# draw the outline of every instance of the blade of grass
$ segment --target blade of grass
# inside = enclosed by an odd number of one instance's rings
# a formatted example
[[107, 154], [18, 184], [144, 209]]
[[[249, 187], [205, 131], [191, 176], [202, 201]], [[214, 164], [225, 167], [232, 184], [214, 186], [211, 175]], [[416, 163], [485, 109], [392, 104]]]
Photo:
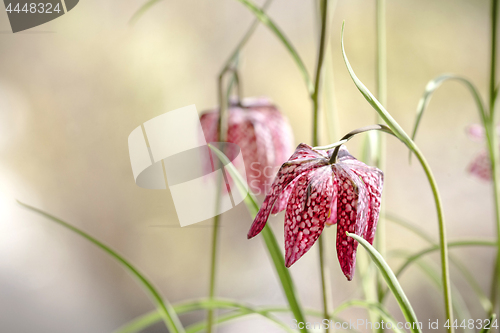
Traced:
[[169, 302], [161, 296], [159, 292], [147, 278], [133, 265], [115, 251], [103, 243], [81, 230], [56, 217], [45, 212], [39, 209], [18, 201], [19, 204], [26, 208], [43, 216], [48, 219], [53, 221], [79, 235], [86, 239], [100, 248], [108, 254], [139, 280], [143, 287], [147, 290], [154, 301], [162, 318], [170, 332], [181, 333], [186, 333], [175, 311]]
[[[400, 277], [401, 275], [410, 265], [426, 255], [439, 250], [439, 245], [436, 244], [417, 253], [408, 257], [406, 261], [399, 268], [396, 273], [396, 277]], [[466, 240], [462, 241], [448, 242], [448, 248], [470, 246], [487, 246], [496, 247], [496, 242], [492, 241], [476, 240]], [[479, 300], [486, 312], [488, 312], [491, 307], [491, 304], [484, 293], [481, 288], [473, 278], [473, 283], [469, 282], [474, 289], [477, 289], [473, 286], [477, 285], [478, 290], [475, 290]], [[382, 303], [389, 292], [385, 290], [380, 297]], [[465, 268], [466, 274], [462, 273], [466, 278], [470, 273]]]
[[135, 12], [129, 21], [129, 25], [134, 25], [145, 13], [148, 10], [156, 4], [163, 0], [148, 0]]
[[494, 313], [490, 316], [489, 321], [490, 325], [486, 325], [480, 332], [481, 333], [488, 333], [491, 329], [491, 324], [496, 318], [496, 314]]
[[[416, 155], [425, 173], [432, 191], [433, 196], [435, 203], [438, 222], [440, 251], [444, 296], [443, 294], [446, 316], [449, 322], [453, 322], [453, 315], [451, 297], [449, 269], [446, 229], [442, 205], [440, 196], [436, 181], [429, 165], [424, 156], [418, 147], [390, 114], [358, 78], [354, 72], [347, 58], [345, 51], [343, 38], [344, 30], [344, 22], [342, 28], [341, 48], [345, 64], [352, 79], [356, 86], [363, 96], [387, 124], [398, 138]], [[453, 333], [454, 329], [452, 325], [448, 329], [449, 333]]]
[[[424, 93], [418, 104], [416, 114], [416, 120], [413, 128], [412, 137], [411, 135], [412, 140], [415, 140], [417, 132], [423, 116], [424, 112], [429, 104], [432, 97], [435, 92], [444, 82], [449, 81], [456, 81], [461, 83], [465, 85], [470, 92], [476, 104], [479, 115], [483, 125], [486, 123], [488, 115], [486, 113], [483, 101], [477, 89], [472, 82], [467, 79], [463, 77], [451, 74], [443, 74], [428, 82], [425, 89]], [[411, 157], [411, 151], [410, 153], [410, 159]]]
[[372, 311], [376, 314], [381, 318], [386, 320], [386, 321], [391, 323], [393, 331], [397, 333], [404, 333], [405, 331], [397, 327], [397, 321], [384, 307], [384, 306], [378, 303], [364, 300], [349, 300], [336, 307], [333, 313], [333, 315], [337, 314], [345, 310], [355, 307], [363, 308]]
[[364, 239], [354, 234], [348, 233], [346, 234], [355, 240], [365, 248], [376, 265], [397, 301], [402, 312], [407, 322], [411, 323], [411, 331], [421, 333], [421, 330], [418, 324], [419, 322], [415, 313], [410, 303], [398, 281], [396, 277], [384, 259], [377, 250]]
[[[439, 250], [439, 245], [434, 245], [421, 251], [409, 257], [407, 261], [397, 270], [396, 276], [399, 277], [406, 268], [412, 263], [420, 258], [425, 255]], [[475, 240], [463, 240], [461, 241], [453, 241], [448, 243], [449, 248], [457, 247], [472, 246], [489, 246], [496, 247], [497, 243], [495, 241]]]
[[240, 2], [246, 7], [266, 26], [270, 29], [283, 44], [292, 57], [294, 61], [298, 67], [302, 75], [309, 93], [311, 97], [314, 92], [314, 87], [306, 67], [299, 55], [289, 40], [268, 15], [254, 4], [251, 0], [237, 0]]
[[[486, 313], [490, 313], [492, 305], [490, 301], [484, 292], [482, 288], [474, 276], [466, 266], [454, 255], [450, 254], [450, 261], [457, 269], [462, 275], [475, 293], [478, 300]], [[410, 222], [408, 222], [401, 218], [392, 214], [386, 214], [385, 216], [387, 220], [397, 224], [411, 231], [432, 245], [437, 245], [437, 244], [430, 235]], [[388, 291], [384, 291], [385, 293]]]
[[[458, 321], [467, 320], [472, 317], [468, 308], [461, 294], [456, 286], [452, 282], [452, 286], [451, 284], [453, 294], [452, 303], [453, 308], [457, 316]], [[440, 279], [439, 274], [436, 269], [423, 261], [417, 261], [417, 265], [421, 270], [430, 280], [435, 286], [438, 290], [442, 291], [442, 283]], [[464, 331], [468, 333], [474, 333], [474, 329], [469, 329], [467, 325]]]
[[[238, 311], [243, 314], [254, 314], [262, 316], [262, 314], [281, 313], [289, 313], [292, 311], [287, 307], [275, 307], [275, 306], [256, 308], [231, 300], [217, 299], [201, 299], [197, 300], [187, 301], [173, 306], [178, 315], [190, 312], [208, 309], [225, 309]], [[161, 321], [161, 315], [158, 311], [154, 310], [136, 318], [114, 331], [114, 333], [134, 333], [139, 332], [156, 323]], [[304, 312], [313, 317], [322, 318], [322, 312], [309, 309]], [[333, 317], [335, 321], [344, 321], [337, 317]], [[270, 319], [264, 316], [263, 318]]]
[[[306, 322], [301, 305], [296, 295], [296, 290], [293, 281], [289, 272], [285, 266], [284, 257], [279, 247], [279, 245], [269, 225], [265, 226], [261, 233], [262, 234], [267, 248], [270, 255], [279, 278], [284, 292], [291, 309], [295, 317], [298, 322]], [[221, 151], [212, 145], [208, 144], [210, 148], [222, 162], [237, 186], [240, 192], [244, 197], [246, 194], [244, 201], [253, 219], [259, 210], [259, 206], [255, 197], [248, 188], [246, 182], [229, 160]], [[307, 332], [307, 328], [302, 328], [301, 332]]]

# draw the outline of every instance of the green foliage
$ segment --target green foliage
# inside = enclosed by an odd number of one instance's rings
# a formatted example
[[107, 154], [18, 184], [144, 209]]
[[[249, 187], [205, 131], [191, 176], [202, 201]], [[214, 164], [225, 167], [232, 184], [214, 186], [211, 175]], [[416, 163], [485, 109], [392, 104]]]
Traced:
[[175, 311], [167, 299], [162, 297], [159, 292], [147, 278], [133, 265], [115, 251], [103, 243], [81, 230], [54, 216], [34, 207], [18, 201], [22, 206], [47, 218], [48, 219], [53, 221], [86, 239], [100, 248], [107, 253], [124, 268], [137, 278], [140, 283], [149, 293], [157, 307], [158, 311], [170, 332], [175, 333], [186, 333]]

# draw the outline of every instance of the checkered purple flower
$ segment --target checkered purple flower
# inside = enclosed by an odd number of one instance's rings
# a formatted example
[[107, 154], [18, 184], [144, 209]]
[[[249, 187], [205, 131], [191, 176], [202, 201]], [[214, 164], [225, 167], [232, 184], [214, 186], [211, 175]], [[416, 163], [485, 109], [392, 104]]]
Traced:
[[368, 166], [354, 158], [344, 146], [340, 147], [336, 163], [331, 164], [330, 160], [333, 150], [326, 152], [314, 150], [306, 144], [300, 144], [288, 161], [281, 166], [269, 193], [266, 197], [248, 233], [248, 238], [254, 237], [264, 228], [270, 214], [285, 210], [285, 266], [290, 267], [310, 249], [319, 237], [326, 225], [337, 224], [337, 236], [336, 245], [338, 258], [342, 271], [349, 281], [353, 279], [358, 242], [347, 236], [346, 232], [353, 233], [362, 237], [372, 245], [378, 220], [383, 183], [383, 173], [376, 168]]

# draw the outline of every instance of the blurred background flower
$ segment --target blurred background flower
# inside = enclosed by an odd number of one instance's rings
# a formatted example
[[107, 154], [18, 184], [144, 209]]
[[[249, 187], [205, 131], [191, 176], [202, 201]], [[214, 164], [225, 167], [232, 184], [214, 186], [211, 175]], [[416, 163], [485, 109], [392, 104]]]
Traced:
[[[126, 321], [153, 308], [147, 296], [129, 275], [98, 249], [56, 225], [17, 207], [15, 198], [40, 207], [84, 229], [116, 249], [145, 271], [172, 302], [207, 294], [211, 221], [180, 229], [169, 191], [144, 190], [135, 185], [130, 167], [127, 138], [132, 129], [159, 114], [195, 103], [200, 111], [217, 104], [216, 76], [226, 58], [254, 19], [237, 0], [202, 1], [191, 0], [159, 2], [132, 27], [127, 22], [144, 1], [85, 1], [65, 16], [23, 33], [11, 34], [6, 12], [0, 14], [0, 236], [0, 330], [7, 332], [110, 332]], [[388, 109], [407, 130], [413, 125], [416, 107], [428, 80], [446, 71], [470, 77], [483, 93], [487, 87], [489, 1], [418, 1], [400, 0], [387, 3], [388, 87]], [[466, 173], [467, 163], [478, 151], [477, 144], [467, 139], [462, 128], [478, 120], [473, 100], [459, 83], [448, 83], [435, 94], [419, 130], [418, 143], [434, 171], [443, 196], [449, 239], [493, 235], [493, 210], [490, 183], [480, 182]], [[341, 134], [375, 122], [375, 114], [353, 84], [345, 68], [339, 48], [341, 23], [345, 18], [348, 29], [345, 37], [348, 56], [359, 78], [373, 91], [375, 70], [374, 3], [360, 0], [338, 1], [331, 31], [332, 55]], [[311, 140], [311, 106], [302, 78], [285, 49], [266, 28], [259, 27], [240, 57], [245, 96], [270, 96], [290, 120], [296, 144]], [[252, 221], [243, 204], [222, 216], [219, 296], [236, 298], [255, 304], [284, 304], [284, 298], [261, 242], [245, 240]], [[425, 176], [418, 163], [408, 164], [407, 149], [394, 138], [388, 138], [388, 161], [385, 173], [384, 200], [387, 211], [407, 218], [437, 236], [435, 208]], [[300, 53], [311, 72], [315, 62], [317, 32], [313, 2], [297, 0], [275, 0], [269, 11]], [[443, 317], [441, 297], [414, 267], [400, 279], [420, 319]], [[321, 303], [316, 250], [290, 268], [305, 306], [319, 308]], [[494, 251], [470, 248], [457, 251], [487, 290]], [[421, 240], [396, 225], [388, 224], [389, 249], [424, 246]], [[334, 305], [360, 293], [357, 283], [348, 283], [339, 270], [332, 270]], [[256, 319], [221, 327], [219, 332], [275, 332], [275, 327]], [[279, 240], [283, 241], [282, 215], [269, 219]], [[467, 300], [473, 293], [452, 269], [451, 275]], [[331, 261], [335, 258], [335, 234], [330, 232], [325, 239]], [[359, 155], [362, 138], [352, 139], [347, 147], [354, 156]], [[349, 310], [342, 315], [347, 319], [367, 316], [363, 310]], [[182, 317], [186, 324], [203, 318], [203, 312]], [[470, 301], [472, 318], [482, 317], [479, 305]], [[147, 332], [165, 332], [161, 323]], [[400, 314], [393, 299], [389, 299], [389, 308]]]

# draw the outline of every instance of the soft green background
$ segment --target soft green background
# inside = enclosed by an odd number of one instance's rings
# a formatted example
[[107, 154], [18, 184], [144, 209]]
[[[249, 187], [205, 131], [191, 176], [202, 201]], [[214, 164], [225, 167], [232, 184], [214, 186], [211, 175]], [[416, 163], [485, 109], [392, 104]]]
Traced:
[[[252, 16], [237, 0], [203, 0], [163, 1], [148, 11], [134, 27], [127, 22], [144, 1], [83, 0], [68, 14], [52, 22], [22, 33], [11, 34], [5, 11], [0, 14], [0, 326], [1, 332], [110, 332], [129, 319], [154, 308], [134, 280], [102, 252], [64, 229], [16, 206], [16, 198], [50, 212], [78, 226], [117, 249], [145, 272], [172, 302], [207, 295], [211, 221], [180, 229], [169, 191], [144, 190], [135, 185], [130, 166], [127, 143], [128, 134], [141, 123], [165, 112], [194, 103], [200, 112], [216, 105], [216, 76], [226, 58], [252, 21]], [[483, 92], [487, 91], [489, 0], [397, 1], [387, 3], [388, 87], [388, 109], [407, 131], [412, 127], [416, 106], [427, 81], [444, 72], [465, 75]], [[490, 184], [472, 178], [465, 171], [470, 160], [483, 146], [466, 138], [464, 128], [479, 119], [471, 97], [459, 83], [450, 83], [436, 94], [423, 121], [417, 142], [433, 167], [442, 194], [450, 239], [493, 237], [493, 214]], [[344, 66], [340, 51], [340, 29], [342, 20], [346, 20], [346, 50], [355, 72], [370, 89], [374, 89], [374, 1], [360, 0], [338, 1], [331, 32], [336, 97], [342, 132], [373, 123], [376, 115], [354, 86]], [[243, 89], [246, 96], [269, 95], [289, 118], [295, 133], [295, 143], [311, 141], [311, 106], [300, 74], [284, 48], [266, 28], [260, 26], [241, 56]], [[223, 216], [218, 294], [255, 304], [285, 304], [261, 239], [245, 240], [251, 220], [243, 204]], [[434, 204], [424, 175], [418, 163], [408, 164], [406, 147], [389, 137], [384, 201], [388, 211], [401, 215], [437, 236]], [[310, 70], [314, 68], [317, 36], [313, 1], [276, 0], [269, 12], [292, 41]], [[407, 272], [401, 281], [421, 321], [443, 317], [442, 297], [415, 268]], [[317, 253], [315, 247], [291, 268], [304, 305], [320, 309], [320, 282], [317, 272]], [[360, 295], [359, 283], [345, 281], [335, 257], [335, 227], [325, 230], [329, 249], [335, 304]], [[488, 290], [494, 250], [469, 249], [458, 252]], [[398, 226], [388, 225], [389, 248], [420, 249], [424, 244]], [[275, 327], [256, 319], [220, 328], [220, 332], [274, 332]], [[475, 320], [483, 315], [465, 284], [452, 269], [452, 275], [468, 301]], [[270, 220], [278, 238], [282, 242], [283, 213]], [[353, 319], [365, 317], [364, 311], [349, 311], [343, 317]], [[358, 152], [362, 139], [353, 139], [348, 146], [353, 153]], [[185, 324], [204, 318], [202, 313], [183, 317]], [[391, 298], [389, 307], [401, 318], [399, 310]], [[149, 331], [165, 332], [161, 323]]]

